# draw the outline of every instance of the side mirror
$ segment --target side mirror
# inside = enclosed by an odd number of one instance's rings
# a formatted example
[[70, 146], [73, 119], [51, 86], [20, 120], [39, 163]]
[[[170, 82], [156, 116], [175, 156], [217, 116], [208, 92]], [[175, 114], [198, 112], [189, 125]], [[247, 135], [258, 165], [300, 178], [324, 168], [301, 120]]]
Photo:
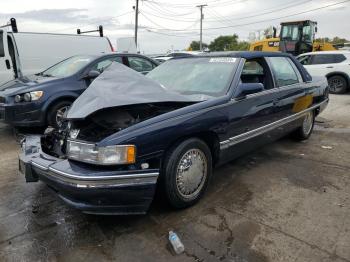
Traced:
[[244, 99], [247, 95], [260, 92], [264, 90], [264, 85], [261, 83], [240, 83], [238, 86], [235, 97], [237, 100]]
[[100, 72], [96, 70], [91, 70], [91, 72], [90, 70], [84, 78], [89, 79], [93, 79], [99, 76], [100, 74]]

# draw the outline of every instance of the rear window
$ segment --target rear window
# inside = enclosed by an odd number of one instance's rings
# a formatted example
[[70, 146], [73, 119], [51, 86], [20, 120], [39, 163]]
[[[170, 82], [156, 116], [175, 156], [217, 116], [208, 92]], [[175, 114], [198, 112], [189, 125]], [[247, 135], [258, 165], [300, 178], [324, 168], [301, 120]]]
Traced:
[[3, 31], [0, 31], [0, 57], [4, 57], [5, 56], [4, 47], [3, 35]]

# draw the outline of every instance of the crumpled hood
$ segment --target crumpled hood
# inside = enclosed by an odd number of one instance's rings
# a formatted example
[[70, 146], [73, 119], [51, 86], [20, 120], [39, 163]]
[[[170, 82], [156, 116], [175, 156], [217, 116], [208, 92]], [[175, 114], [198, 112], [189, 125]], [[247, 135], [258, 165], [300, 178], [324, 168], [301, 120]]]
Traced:
[[5, 83], [4, 84], [0, 86], [0, 94], [3, 96], [14, 95], [25, 92], [32, 91], [44, 85], [48, 85], [46, 84], [51, 83], [62, 80], [59, 78], [50, 77], [46, 77], [35, 75], [28, 75], [30, 76], [26, 76], [15, 79]]
[[99, 110], [113, 107], [137, 104], [164, 102], [190, 102], [203, 101], [196, 98], [191, 98], [168, 90], [158, 83], [135, 71], [123, 65], [114, 62], [97, 78], [93, 81], [89, 87], [73, 104], [67, 114], [67, 119], [82, 119]]

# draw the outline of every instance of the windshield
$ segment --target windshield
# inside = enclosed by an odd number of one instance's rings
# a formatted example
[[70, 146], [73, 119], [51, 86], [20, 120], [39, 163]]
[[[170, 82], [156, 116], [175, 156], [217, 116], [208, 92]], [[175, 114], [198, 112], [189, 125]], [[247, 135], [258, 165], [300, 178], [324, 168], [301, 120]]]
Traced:
[[282, 27], [281, 34], [281, 38], [282, 40], [297, 41], [299, 40], [299, 26], [297, 25], [285, 25], [283, 26]]
[[227, 91], [229, 82], [231, 78], [231, 74], [236, 67], [238, 59], [230, 57], [203, 57], [201, 58], [194, 58], [176, 59], [170, 60], [157, 67], [147, 74], [148, 77], [163, 85], [166, 89], [185, 95], [202, 94], [217, 97], [224, 95]]
[[60, 62], [57, 64], [40, 73], [40, 75], [51, 77], [67, 77], [72, 75], [76, 73], [89, 63], [95, 58], [91, 56], [74, 56]]

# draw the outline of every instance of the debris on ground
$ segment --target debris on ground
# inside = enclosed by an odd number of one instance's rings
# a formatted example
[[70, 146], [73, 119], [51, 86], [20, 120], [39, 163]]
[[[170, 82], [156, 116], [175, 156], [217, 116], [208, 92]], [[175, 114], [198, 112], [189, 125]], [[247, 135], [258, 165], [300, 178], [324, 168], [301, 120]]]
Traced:
[[333, 147], [331, 146], [323, 146], [325, 145], [321, 146], [323, 149], [333, 149]]
[[172, 246], [173, 249], [176, 254], [180, 254], [184, 252], [184, 246], [181, 241], [177, 234], [175, 232], [171, 231], [169, 233], [169, 241]]
[[33, 204], [32, 207], [32, 213], [36, 214], [37, 212], [38, 214], [39, 209], [39, 205], [37, 204]]

